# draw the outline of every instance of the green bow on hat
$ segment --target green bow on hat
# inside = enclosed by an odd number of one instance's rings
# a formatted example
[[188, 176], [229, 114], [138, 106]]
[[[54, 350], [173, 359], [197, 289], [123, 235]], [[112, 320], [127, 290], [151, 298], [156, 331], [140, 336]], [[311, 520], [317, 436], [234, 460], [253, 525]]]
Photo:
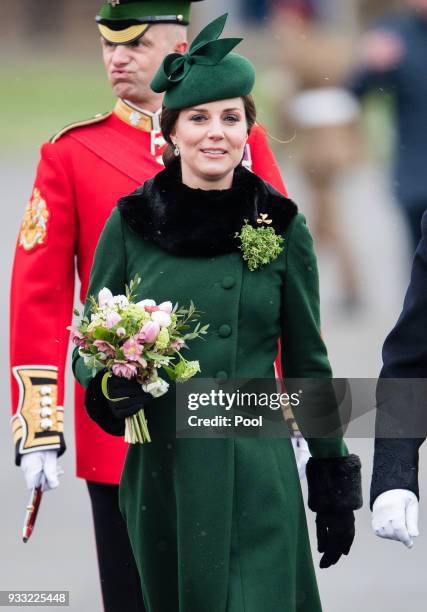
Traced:
[[231, 38], [218, 40], [224, 28], [228, 14], [224, 14], [206, 26], [194, 40], [186, 54], [174, 53], [167, 55], [151, 83], [151, 88], [158, 93], [166, 92], [164, 100], [164, 107], [171, 109], [180, 109], [206, 102], [243, 96], [249, 94], [253, 87], [255, 79], [255, 72], [251, 63], [245, 57], [230, 52], [243, 38]]

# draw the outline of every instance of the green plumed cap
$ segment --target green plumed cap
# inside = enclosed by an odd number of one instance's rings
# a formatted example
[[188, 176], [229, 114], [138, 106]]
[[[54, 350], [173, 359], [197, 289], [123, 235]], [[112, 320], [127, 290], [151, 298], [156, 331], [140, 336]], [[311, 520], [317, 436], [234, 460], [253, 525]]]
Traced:
[[141, 37], [150, 25], [162, 23], [173, 23], [183, 25], [188, 25], [190, 21], [190, 11], [192, 2], [197, 2], [202, 0], [108, 0], [101, 8], [96, 18], [101, 35], [112, 44], [127, 44]]
[[244, 96], [249, 94], [253, 87], [255, 79], [255, 71], [253, 66], [246, 58], [231, 51], [243, 38], [237, 38], [219, 39], [225, 25], [228, 14], [224, 14], [205, 27], [194, 40], [186, 54], [173, 53], [166, 56], [150, 85], [153, 90], [158, 93], [166, 92], [164, 99], [164, 106], [169, 109], [181, 109], [212, 101]]

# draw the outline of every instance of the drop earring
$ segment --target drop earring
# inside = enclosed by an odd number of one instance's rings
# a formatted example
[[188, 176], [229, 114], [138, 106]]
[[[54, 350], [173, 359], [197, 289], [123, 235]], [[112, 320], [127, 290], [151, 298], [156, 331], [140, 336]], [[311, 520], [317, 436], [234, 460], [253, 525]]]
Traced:
[[174, 155], [177, 157], [179, 157], [180, 153], [180, 151], [177, 144], [175, 144], [174, 149]]

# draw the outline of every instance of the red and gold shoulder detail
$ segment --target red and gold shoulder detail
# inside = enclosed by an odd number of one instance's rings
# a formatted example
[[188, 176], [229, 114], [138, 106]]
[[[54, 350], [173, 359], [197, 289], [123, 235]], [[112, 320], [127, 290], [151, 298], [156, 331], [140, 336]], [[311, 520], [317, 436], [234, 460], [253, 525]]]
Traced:
[[54, 144], [58, 140], [64, 135], [70, 131], [76, 128], [83, 127], [98, 123], [103, 121], [112, 115], [112, 111], [102, 114], [98, 114], [91, 118], [73, 123], [68, 125], [63, 128], [52, 137], [49, 142]]

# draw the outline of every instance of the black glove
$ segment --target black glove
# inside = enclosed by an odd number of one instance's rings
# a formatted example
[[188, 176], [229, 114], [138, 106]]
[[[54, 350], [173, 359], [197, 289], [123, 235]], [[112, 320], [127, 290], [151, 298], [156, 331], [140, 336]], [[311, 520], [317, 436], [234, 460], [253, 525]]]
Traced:
[[318, 512], [316, 518], [316, 526], [318, 546], [318, 552], [324, 553], [320, 561], [320, 568], [326, 568], [337, 563], [342, 554], [347, 555], [349, 552], [353, 542], [355, 534], [355, 523], [354, 512], [350, 510], [345, 512], [336, 513], [328, 512]]
[[102, 392], [101, 383], [106, 370], [102, 370], [90, 381], [86, 391], [85, 400], [86, 410], [90, 418], [98, 424], [103, 430], [112, 435], [119, 436], [123, 436], [125, 432], [125, 418], [137, 412], [142, 408], [147, 406], [152, 397], [151, 395], [144, 392], [140, 384], [120, 377], [113, 376], [108, 379], [107, 388], [108, 393], [111, 398], [115, 398], [126, 397], [127, 399], [117, 402], [113, 402], [107, 399]]
[[361, 466], [359, 458], [355, 454], [343, 457], [325, 458], [309, 458], [306, 470], [308, 486], [308, 504], [311, 510], [317, 513], [316, 521], [318, 545], [318, 551], [324, 553], [320, 562], [320, 567], [325, 568], [335, 564], [343, 554], [348, 555], [355, 536], [355, 526], [354, 511], [362, 506], [361, 475]]
[[[143, 391], [141, 384], [133, 380], [129, 380], [125, 378], [112, 375], [107, 382], [107, 388], [108, 396], [112, 399], [107, 399], [107, 403], [111, 413], [118, 419], [124, 419], [133, 415], [143, 408], [147, 406], [148, 402], [153, 396]], [[119, 401], [111, 401], [120, 399], [124, 398]]]

